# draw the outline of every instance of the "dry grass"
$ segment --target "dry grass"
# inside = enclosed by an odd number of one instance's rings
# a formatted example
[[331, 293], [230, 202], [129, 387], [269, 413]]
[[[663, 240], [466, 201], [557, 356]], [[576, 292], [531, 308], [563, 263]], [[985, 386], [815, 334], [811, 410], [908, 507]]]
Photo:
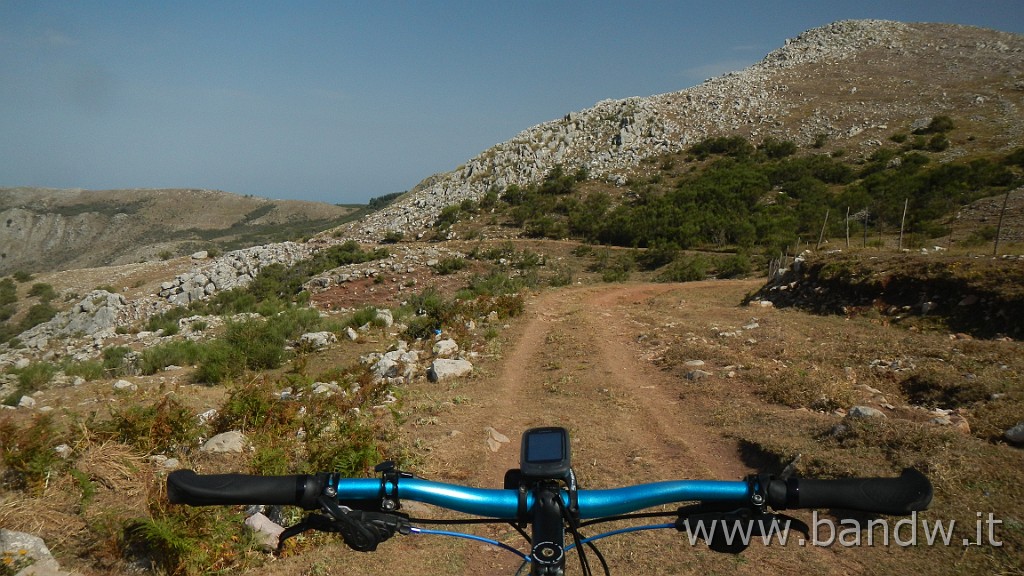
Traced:
[[[935, 485], [935, 500], [925, 516], [931, 521], [955, 519], [960, 527], [951, 547], [920, 547], [903, 550], [897, 565], [883, 550], [876, 554], [880, 572], [963, 573], [1021, 573], [1024, 569], [1024, 470], [1021, 466], [1021, 449], [1005, 444], [1001, 432], [1024, 417], [1024, 349], [1021, 342], [955, 339], [945, 332], [922, 332], [891, 325], [878, 317], [819, 316], [794, 310], [728, 309], [728, 294], [697, 294], [681, 289], [691, 297], [689, 313], [685, 306], [656, 318], [661, 327], [648, 341], [676, 339], [662, 359], [668, 369], [684, 375], [686, 359], [715, 359], [715, 375], [701, 382], [699, 397], [720, 398], [709, 412], [708, 423], [740, 442], [745, 461], [757, 467], [776, 472], [798, 454], [802, 455], [797, 471], [803, 475], [825, 477], [890, 475], [909, 465], [924, 471]], [[959, 547], [962, 538], [973, 540], [977, 513], [993, 513], [1004, 522], [996, 531], [1004, 546]], [[932, 423], [931, 408], [959, 409], [970, 425], [970, 433]], [[850, 419], [835, 410], [857, 404], [876, 407], [889, 416], [883, 419]], [[736, 337], [719, 337], [723, 326], [733, 331], [756, 313], [759, 326]], [[716, 302], [724, 306], [709, 316], [701, 304]], [[738, 284], [733, 290], [736, 301], [742, 299]], [[688, 333], [680, 334], [673, 326], [685, 326]], [[735, 376], [726, 376], [728, 364]], [[697, 400], [691, 393], [682, 397]]]

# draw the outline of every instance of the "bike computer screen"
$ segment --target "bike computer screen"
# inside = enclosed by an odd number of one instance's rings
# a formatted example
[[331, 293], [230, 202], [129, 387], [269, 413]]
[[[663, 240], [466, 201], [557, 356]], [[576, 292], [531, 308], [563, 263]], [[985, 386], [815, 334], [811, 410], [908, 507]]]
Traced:
[[571, 464], [569, 436], [565, 428], [557, 427], [532, 428], [524, 432], [522, 439], [520, 467], [523, 475], [533, 478], [550, 479], [562, 479], [568, 476]]

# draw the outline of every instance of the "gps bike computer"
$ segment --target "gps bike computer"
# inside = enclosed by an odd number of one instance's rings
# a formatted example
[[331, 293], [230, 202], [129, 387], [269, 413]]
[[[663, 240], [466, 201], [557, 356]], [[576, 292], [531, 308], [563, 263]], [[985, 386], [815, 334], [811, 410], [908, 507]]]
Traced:
[[548, 479], [561, 480], [569, 477], [571, 465], [570, 444], [568, 432], [564, 427], [541, 427], [530, 429], [524, 432], [522, 438], [520, 461], [520, 469], [523, 476], [535, 479]]

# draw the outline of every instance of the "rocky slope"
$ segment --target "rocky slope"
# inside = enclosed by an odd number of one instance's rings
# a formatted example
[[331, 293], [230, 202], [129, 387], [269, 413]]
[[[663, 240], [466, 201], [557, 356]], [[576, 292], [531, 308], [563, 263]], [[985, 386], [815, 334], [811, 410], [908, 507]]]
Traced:
[[31, 272], [72, 268], [88, 268], [159, 259], [162, 254], [177, 255], [212, 247], [225, 248], [252, 238], [250, 245], [265, 242], [278, 232], [301, 234], [303, 229], [314, 231], [334, 225], [342, 218], [353, 212], [354, 208], [302, 201], [277, 201], [210, 190], [62, 190], [31, 188], [3, 188], [0, 194], [0, 275], [20, 270]]
[[839, 22], [805, 32], [748, 69], [708, 80], [693, 88], [667, 94], [598, 102], [595, 106], [530, 128], [478, 155], [452, 172], [429, 178], [395, 204], [349, 227], [348, 232], [363, 239], [378, 239], [389, 231], [418, 232], [429, 226], [445, 206], [482, 197], [488, 189], [535, 182], [558, 163], [571, 171], [586, 166], [590, 174], [623, 184], [638, 168], [643, 159], [662, 153], [681, 150], [711, 135], [743, 135], [757, 142], [767, 137], [793, 140], [800, 145], [822, 144], [824, 151], [843, 149], [848, 154], [868, 154], [896, 131], [906, 132], [936, 115], [951, 114], [970, 117], [972, 137], [949, 148], [949, 157], [964, 155], [977, 148], [1001, 149], [1021, 144], [1024, 125], [1020, 120], [1024, 97], [1024, 38], [1018, 35], [961, 26], [864, 20]]

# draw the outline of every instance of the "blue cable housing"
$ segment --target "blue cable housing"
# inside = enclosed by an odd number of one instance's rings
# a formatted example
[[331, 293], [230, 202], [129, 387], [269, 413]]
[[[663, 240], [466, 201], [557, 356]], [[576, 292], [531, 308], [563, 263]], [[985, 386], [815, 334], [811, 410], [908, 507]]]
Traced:
[[[751, 491], [748, 483], [743, 481], [678, 480], [659, 482], [604, 490], [579, 490], [578, 495], [580, 518], [587, 519], [624, 514], [660, 505], [690, 501], [749, 502]], [[385, 487], [388, 494], [394, 494], [400, 499], [416, 501], [468, 514], [486, 517], [511, 519], [517, 517], [519, 506], [517, 491], [505, 489], [484, 489], [413, 478], [401, 478], [396, 485], [390, 483]], [[340, 479], [336, 486], [339, 502], [376, 500], [382, 496], [380, 479]], [[527, 493], [527, 510], [532, 508], [534, 501], [533, 494]], [[568, 493], [562, 490], [563, 501], [568, 505]]]

